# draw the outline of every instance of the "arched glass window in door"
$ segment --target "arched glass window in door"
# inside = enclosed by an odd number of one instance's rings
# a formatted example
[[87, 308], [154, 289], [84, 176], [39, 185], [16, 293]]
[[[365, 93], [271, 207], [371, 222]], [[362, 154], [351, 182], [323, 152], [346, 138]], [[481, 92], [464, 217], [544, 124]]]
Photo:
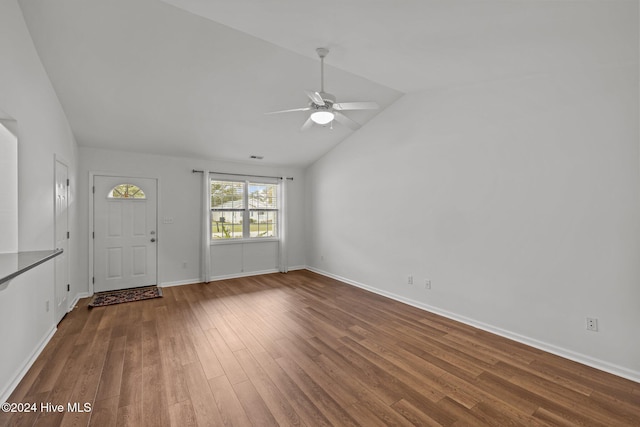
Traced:
[[146, 196], [143, 190], [137, 186], [133, 184], [124, 183], [117, 185], [110, 190], [107, 197], [113, 199], [146, 199]]

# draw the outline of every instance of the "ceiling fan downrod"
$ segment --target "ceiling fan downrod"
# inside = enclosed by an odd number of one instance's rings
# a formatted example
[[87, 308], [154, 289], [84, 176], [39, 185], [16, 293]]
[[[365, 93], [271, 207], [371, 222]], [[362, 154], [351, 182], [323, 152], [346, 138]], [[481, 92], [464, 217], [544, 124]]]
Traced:
[[329, 52], [330, 51], [326, 48], [320, 47], [315, 50], [320, 58], [321, 68], [321, 88], [320, 92], [324, 94], [324, 59]]

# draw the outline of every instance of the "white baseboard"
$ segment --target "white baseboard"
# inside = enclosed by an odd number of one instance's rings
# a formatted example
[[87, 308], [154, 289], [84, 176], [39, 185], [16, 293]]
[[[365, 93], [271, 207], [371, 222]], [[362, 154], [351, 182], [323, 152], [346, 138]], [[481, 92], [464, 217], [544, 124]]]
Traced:
[[86, 298], [92, 296], [92, 294], [88, 292], [77, 293], [72, 303], [70, 304], [67, 312], [69, 312], [73, 310], [75, 308], [79, 301], [79, 299]]
[[246, 277], [266, 274], [270, 274], [279, 272], [279, 269], [270, 269], [268, 270], [254, 271], [248, 272], [236, 273], [227, 275], [213, 276], [210, 279], [210, 281], [216, 281], [237, 278]]
[[11, 394], [15, 389], [31, 367], [55, 333], [58, 328], [54, 325], [45, 335], [40, 341], [30, 356], [17, 371], [12, 381], [1, 390], [0, 395], [0, 402], [7, 402]]
[[[280, 270], [276, 269], [272, 269], [268, 270], [256, 271], [249, 272], [229, 274], [230, 275], [211, 276], [210, 281], [214, 281], [230, 279], [244, 277], [248, 277], [257, 275], [266, 274], [276, 273]], [[199, 278], [194, 278], [192, 279], [168, 282], [163, 282], [157, 286], [161, 287], [168, 287], [186, 285], [200, 283], [203, 281]], [[288, 268], [289, 271], [300, 270], [308, 269], [306, 265], [299, 265], [297, 266], [293, 266]]]
[[474, 327], [559, 356], [632, 381], [640, 383], [640, 372], [633, 370], [579, 353], [551, 344], [531, 338], [451, 312], [396, 294], [382, 290], [309, 266], [305, 268], [311, 271], [369, 291], [409, 305]]
[[[276, 273], [280, 271], [277, 269], [271, 269], [267, 270], [255, 271], [248, 272], [236, 273], [225, 275], [211, 276], [209, 280], [210, 282], [230, 279], [254, 276], [259, 275]], [[161, 287], [166, 287], [186, 285], [191, 284], [202, 283], [202, 280], [199, 278], [194, 278], [194, 279], [178, 281], [168, 282], [164, 282], [159, 285]], [[296, 266], [294, 267], [290, 267], [288, 271], [306, 269], [306, 266]]]
[[158, 285], [160, 287], [166, 287], [179, 286], [192, 284], [201, 283], [201, 281], [198, 277], [193, 279], [184, 280], [168, 282], [163, 282]]

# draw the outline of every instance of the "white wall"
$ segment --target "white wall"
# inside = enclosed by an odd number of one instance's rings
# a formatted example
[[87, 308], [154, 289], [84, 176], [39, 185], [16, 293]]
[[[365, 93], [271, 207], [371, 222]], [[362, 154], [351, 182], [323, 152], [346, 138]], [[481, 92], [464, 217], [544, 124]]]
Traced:
[[[304, 266], [304, 177], [301, 169], [283, 168], [224, 162], [124, 152], [81, 147], [80, 152], [80, 192], [81, 196], [80, 223], [81, 258], [78, 267], [83, 278], [83, 292], [89, 292], [89, 241], [88, 237], [89, 223], [89, 176], [91, 172], [96, 173], [150, 177], [159, 179], [159, 210], [158, 249], [159, 285], [167, 285], [194, 283], [200, 281], [200, 251], [201, 237], [200, 224], [202, 175], [192, 173], [192, 169], [239, 173], [294, 177], [293, 181], [289, 182], [289, 267]], [[238, 276], [268, 270], [274, 270], [277, 264], [276, 244], [262, 242], [250, 244], [228, 244], [212, 246], [212, 270], [215, 277]], [[173, 219], [173, 223], [166, 225], [163, 221], [165, 217]]]
[[0, 253], [9, 253], [18, 251], [18, 176], [17, 153], [18, 149], [17, 144], [17, 123], [13, 120], [1, 119], [5, 115], [0, 110], [0, 183], [0, 223]]
[[[18, 122], [18, 189], [19, 193], [18, 214], [18, 249], [22, 251], [54, 249], [54, 154], [67, 161], [70, 167], [71, 187], [69, 220], [72, 236], [75, 231], [75, 142], [64, 113], [36, 52], [24, 21], [20, 8], [15, 0], [0, 0], [0, 109]], [[0, 340], [2, 347], [0, 354], [0, 401], [4, 401], [6, 394], [25, 371], [40, 347], [55, 329], [53, 310], [46, 312], [46, 301], [54, 302], [54, 262], [48, 262], [16, 278], [0, 294]], [[70, 243], [70, 254], [72, 265], [76, 247], [73, 237]]]
[[[307, 263], [314, 269], [370, 287], [380, 292], [640, 381], [640, 343], [636, 326], [640, 325], [640, 196], [638, 62], [569, 74], [546, 75], [439, 91], [406, 95], [307, 170]], [[586, 316], [598, 318], [600, 331], [596, 333], [584, 330]], [[432, 290], [424, 290], [425, 279], [432, 280]], [[415, 285], [407, 285], [407, 275], [414, 275]]]

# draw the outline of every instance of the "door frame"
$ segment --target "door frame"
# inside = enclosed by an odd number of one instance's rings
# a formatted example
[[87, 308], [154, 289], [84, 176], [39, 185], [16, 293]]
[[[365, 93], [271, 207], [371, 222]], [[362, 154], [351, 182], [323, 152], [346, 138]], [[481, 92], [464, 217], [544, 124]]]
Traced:
[[[57, 234], [59, 225], [58, 220], [56, 207], [57, 201], [57, 176], [58, 164], [65, 166], [67, 173], [67, 180], [69, 183], [66, 187], [67, 219], [66, 229], [67, 233], [71, 233], [69, 208], [70, 206], [70, 192], [71, 194], [70, 184], [71, 180], [69, 163], [62, 157], [54, 152], [54, 165], [53, 172], [54, 192], [53, 196], [54, 204], [53, 208], [54, 212], [54, 226], [53, 247], [57, 249]], [[57, 325], [70, 310], [71, 304], [71, 293], [69, 288], [66, 292], [66, 307], [64, 307], [65, 313], [59, 320], [57, 317], [57, 306], [58, 292], [57, 273], [55, 273], [56, 264], [54, 268], [55, 277], [54, 280], [54, 290], [53, 313]], [[67, 280], [67, 286], [70, 287], [71, 279], [70, 257], [71, 247], [71, 239], [67, 236], [67, 249], [66, 254], [62, 255], [66, 258], [65, 264]]]
[[89, 201], [89, 221], [88, 232], [89, 254], [88, 258], [89, 270], [88, 280], [89, 288], [89, 294], [92, 295], [95, 293], [94, 288], [94, 242], [93, 234], [94, 230], [94, 215], [95, 195], [93, 191], [95, 177], [100, 176], [118, 178], [139, 178], [155, 180], [156, 184], [156, 226], [155, 226], [157, 242], [155, 246], [156, 268], [156, 281], [159, 288], [161, 284], [158, 257], [159, 259], [159, 248], [161, 243], [159, 225], [158, 219], [160, 215], [159, 211], [160, 201], [160, 177], [154, 176], [136, 174], [92, 171], [89, 171], [89, 183], [88, 187]]

